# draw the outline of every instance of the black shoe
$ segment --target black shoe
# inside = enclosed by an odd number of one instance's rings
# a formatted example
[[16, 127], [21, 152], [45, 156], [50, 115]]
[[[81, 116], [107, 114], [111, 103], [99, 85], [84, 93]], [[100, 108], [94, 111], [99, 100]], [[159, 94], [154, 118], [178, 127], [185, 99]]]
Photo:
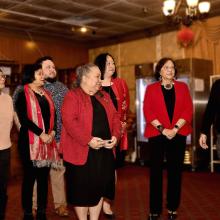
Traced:
[[168, 220], [173, 220], [177, 219], [177, 213], [175, 212], [168, 212]]
[[33, 214], [31, 213], [24, 213], [24, 215], [23, 220], [34, 220]]
[[104, 213], [103, 214], [106, 219], [116, 219], [116, 217], [114, 213], [110, 214]]
[[149, 220], [160, 220], [160, 215], [158, 214], [149, 214], [148, 219]]
[[47, 220], [46, 215], [46, 213], [44, 212], [37, 212], [36, 216], [36, 220]]

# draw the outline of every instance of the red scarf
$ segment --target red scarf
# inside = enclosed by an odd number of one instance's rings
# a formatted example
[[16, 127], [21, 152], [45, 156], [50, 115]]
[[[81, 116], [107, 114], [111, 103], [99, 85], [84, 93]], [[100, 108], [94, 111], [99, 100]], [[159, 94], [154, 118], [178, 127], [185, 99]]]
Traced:
[[[30, 157], [30, 158], [33, 162], [34, 166], [41, 167], [49, 166], [58, 167], [59, 165], [59, 157], [57, 148], [55, 140], [54, 140], [50, 143], [49, 144], [43, 143], [39, 136], [32, 132], [33, 131], [28, 130], [29, 139]], [[27, 110], [28, 118], [32, 121], [40, 128], [45, 132], [45, 128], [43, 119], [40, 106], [36, 97], [34, 93], [31, 88], [27, 85], [24, 86], [24, 91], [26, 99], [27, 105]], [[48, 133], [49, 133], [53, 130], [54, 124], [54, 120], [55, 110], [53, 102], [51, 97], [49, 93], [44, 90], [44, 95], [49, 104], [50, 112], [50, 125]]]

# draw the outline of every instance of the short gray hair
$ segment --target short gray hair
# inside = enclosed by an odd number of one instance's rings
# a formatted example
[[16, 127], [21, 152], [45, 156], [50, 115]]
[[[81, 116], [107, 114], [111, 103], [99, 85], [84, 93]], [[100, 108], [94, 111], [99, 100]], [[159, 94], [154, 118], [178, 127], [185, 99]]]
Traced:
[[96, 67], [98, 68], [95, 64], [91, 63], [87, 63], [89, 64], [85, 64], [81, 66], [77, 67], [76, 72], [76, 87], [79, 87], [81, 83], [82, 79], [82, 77], [88, 74], [91, 70], [91, 68]]

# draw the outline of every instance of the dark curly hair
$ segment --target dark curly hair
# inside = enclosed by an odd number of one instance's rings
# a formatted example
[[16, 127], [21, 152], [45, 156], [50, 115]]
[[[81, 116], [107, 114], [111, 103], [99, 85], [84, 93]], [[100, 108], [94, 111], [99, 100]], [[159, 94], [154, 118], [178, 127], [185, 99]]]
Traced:
[[160, 80], [160, 72], [162, 68], [167, 61], [170, 61], [174, 64], [175, 76], [177, 75], [176, 63], [175, 62], [172, 58], [166, 57], [162, 58], [158, 61], [158, 62], [155, 68], [154, 74], [156, 79], [159, 80]]
[[[115, 63], [114, 59], [111, 54], [107, 53], [102, 53], [100, 54], [96, 57], [94, 63], [96, 63], [94, 64], [98, 66], [101, 72], [101, 80], [105, 79], [104, 78], [104, 75], [106, 67], [107, 56], [109, 56], [113, 59], [114, 63]], [[117, 72], [115, 67], [115, 72], [113, 73], [112, 78], [116, 78], [117, 76]]]
[[49, 60], [53, 62], [53, 58], [50, 56], [45, 56], [38, 58], [35, 62], [35, 64], [40, 64], [41, 66], [43, 62], [47, 60]]

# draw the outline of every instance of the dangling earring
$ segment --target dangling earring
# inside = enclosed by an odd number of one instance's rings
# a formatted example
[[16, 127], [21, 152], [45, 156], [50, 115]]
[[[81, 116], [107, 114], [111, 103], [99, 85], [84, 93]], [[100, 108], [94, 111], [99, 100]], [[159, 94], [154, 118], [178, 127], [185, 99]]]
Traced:
[[159, 81], [162, 81], [162, 76], [160, 74]]

